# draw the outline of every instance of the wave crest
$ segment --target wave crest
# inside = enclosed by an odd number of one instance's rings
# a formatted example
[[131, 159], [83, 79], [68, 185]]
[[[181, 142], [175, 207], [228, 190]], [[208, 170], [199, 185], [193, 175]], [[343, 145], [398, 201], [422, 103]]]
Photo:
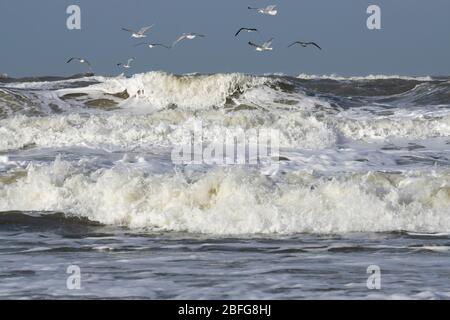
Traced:
[[349, 174], [332, 178], [314, 176], [303, 172], [292, 172], [283, 177], [274, 178], [261, 175], [255, 171], [239, 169], [218, 169], [188, 177], [180, 174], [147, 175], [135, 169], [120, 167], [99, 170], [89, 173], [64, 161], [57, 160], [51, 166], [28, 168], [26, 177], [19, 178], [14, 182], [0, 186], [0, 210], [45, 211], [61, 211], [106, 224], [155, 230], [182, 231], [223, 235], [231, 234], [314, 233], [381, 232], [399, 231], [424, 232], [450, 232], [450, 197], [449, 172], [396, 174], [370, 172], [363, 174]]
[[[224, 105], [231, 96], [244, 92], [248, 89], [256, 86], [265, 84], [269, 78], [250, 76], [238, 73], [226, 74], [200, 75], [175, 75], [162, 72], [147, 72], [149, 73], [136, 74], [129, 78], [122, 77], [108, 78], [103, 82], [99, 84], [95, 84], [83, 89], [86, 91], [99, 91], [111, 94], [126, 91], [134, 103], [141, 104], [158, 109], [162, 109], [172, 105], [185, 109], [204, 109], [210, 107], [220, 107]], [[62, 93], [66, 93], [72, 90], [61, 90]]]

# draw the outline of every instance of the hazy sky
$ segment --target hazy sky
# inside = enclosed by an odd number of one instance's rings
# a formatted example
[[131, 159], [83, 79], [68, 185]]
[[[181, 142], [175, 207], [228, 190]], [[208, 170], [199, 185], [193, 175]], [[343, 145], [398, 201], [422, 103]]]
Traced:
[[[85, 71], [84, 67], [77, 64], [69, 65], [65, 63], [70, 56], [81, 56], [91, 60], [95, 73], [113, 75], [122, 72], [115, 64], [133, 56], [138, 58], [129, 73], [159, 70], [177, 73], [190, 73], [239, 72], [263, 74], [280, 72], [295, 75], [300, 73], [317, 74], [362, 75], [371, 74], [435, 75], [450, 75], [450, 0], [442, 0], [222, 0], [71, 0], [0, 0], [0, 72], [15, 76], [48, 75], [67, 75]], [[154, 23], [155, 27], [146, 40], [171, 44], [182, 32], [195, 32], [207, 34], [207, 38], [181, 43], [172, 50], [161, 48], [132, 47], [140, 40], [131, 39], [120, 27], [137, 28]], [[367, 8], [371, 4], [380, 5], [382, 12], [382, 29], [373, 31], [366, 28]], [[72, 4], [81, 6], [81, 30], [67, 30], [66, 25], [66, 7]], [[247, 45], [247, 41], [262, 42], [271, 37], [275, 38], [273, 52], [257, 53]], [[279, 12], [277, 16], [263, 16], [247, 9], [248, 5], [260, 7], [277, 3]], [[286, 48], [293, 40], [315, 40], [323, 47], [323, 52], [312, 48]], [[242, 26], [260, 28], [261, 34], [242, 34], [236, 39], [233, 34]]]

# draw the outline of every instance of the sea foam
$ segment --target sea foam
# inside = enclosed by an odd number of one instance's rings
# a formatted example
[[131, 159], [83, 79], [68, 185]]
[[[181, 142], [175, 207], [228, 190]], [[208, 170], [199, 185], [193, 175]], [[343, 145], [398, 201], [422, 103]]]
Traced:
[[391, 174], [374, 172], [347, 174], [332, 178], [322, 177], [300, 171], [290, 173], [282, 177], [268, 177], [257, 172], [238, 168], [220, 168], [204, 173], [187, 176], [180, 173], [148, 175], [139, 170], [121, 167], [86, 172], [79, 167], [57, 159], [52, 165], [38, 167], [31, 165], [27, 170], [27, 175], [10, 184], [0, 186], [0, 210], [47, 211], [61, 211], [73, 216], [85, 217], [105, 224], [153, 230], [180, 231], [221, 235], [234, 234], [249, 234], [330, 233], [403, 231], [418, 232], [450, 232], [450, 172], [413, 172], [402, 174]]

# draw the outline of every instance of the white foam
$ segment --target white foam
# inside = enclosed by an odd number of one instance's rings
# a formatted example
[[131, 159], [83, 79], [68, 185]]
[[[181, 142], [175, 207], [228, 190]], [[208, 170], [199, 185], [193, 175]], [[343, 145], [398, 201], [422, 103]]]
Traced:
[[[130, 78], [126, 78], [122, 76], [105, 79], [102, 83], [83, 88], [83, 92], [96, 91], [112, 94], [126, 90], [131, 97], [127, 104], [139, 105], [158, 110], [171, 105], [175, 105], [180, 108], [187, 109], [203, 109], [215, 106], [219, 107], [224, 105], [227, 99], [236, 92], [242, 91], [269, 82], [268, 78], [249, 76], [237, 73], [231, 74], [199, 75], [185, 75], [181, 76], [170, 74], [163, 72], [147, 72], [149, 73], [135, 74]], [[59, 94], [65, 94], [73, 92], [79, 92], [81, 89], [62, 89]]]
[[383, 80], [398, 79], [403, 80], [426, 81], [433, 81], [432, 77], [428, 76], [424, 76], [420, 77], [421, 76], [414, 77], [410, 76], [390, 75], [378, 75], [356, 76], [351, 76], [345, 77], [334, 74], [328, 75], [316, 75], [300, 74], [296, 78], [307, 80], [321, 80], [319, 79], [330, 80], [343, 81], [350, 80], [354, 81], [375, 80]]
[[7, 185], [0, 185], [0, 210], [47, 211], [60, 211], [88, 218], [106, 224], [155, 230], [186, 231], [195, 233], [226, 234], [267, 234], [278, 233], [285, 234], [301, 232], [319, 233], [375, 232], [404, 230], [412, 232], [450, 232], [450, 172], [412, 172], [408, 174], [391, 174], [373, 173], [361, 174], [351, 173], [331, 178], [319, 177], [303, 172], [298, 172], [276, 177], [261, 176], [258, 172], [234, 168], [213, 170], [206, 173], [199, 173], [186, 177], [179, 174], [147, 175], [139, 170], [117, 167], [99, 170], [89, 173], [74, 165], [57, 159], [52, 165], [41, 167], [30, 166], [27, 170], [27, 176]]
[[421, 140], [436, 137], [446, 137], [450, 135], [450, 115], [446, 112], [441, 114], [435, 112], [432, 116], [428, 116], [421, 114], [405, 114], [407, 115], [396, 114], [395, 116], [383, 117], [371, 116], [373, 117], [359, 117], [353, 118], [342, 116], [338, 117], [336, 124], [340, 132], [346, 137], [353, 139], [371, 140], [372, 139], [401, 138], [414, 140], [417, 139]]
[[[183, 110], [166, 110], [151, 114], [138, 115], [125, 113], [106, 113], [85, 115], [79, 114], [57, 115], [36, 118], [21, 116], [0, 120], [0, 150], [18, 149], [28, 145], [35, 145], [39, 147], [85, 146], [115, 149], [146, 148], [153, 145], [170, 146], [181, 143], [185, 138], [186, 129], [191, 128], [194, 121], [202, 121], [204, 142], [222, 142], [224, 129], [230, 130], [271, 128], [280, 131], [280, 147], [321, 149], [333, 146], [338, 136], [349, 139], [366, 141], [399, 138], [415, 141], [438, 137], [446, 137], [450, 135], [450, 115], [446, 113], [437, 113], [432, 116], [424, 114], [397, 115], [386, 117], [368, 116], [356, 117], [344, 113], [338, 116], [329, 115], [319, 119], [303, 110], [314, 106], [302, 105], [293, 110], [282, 111], [274, 109], [270, 112], [255, 110], [225, 113], [221, 110], [209, 110], [199, 113]], [[253, 98], [249, 92], [245, 99], [256, 101], [258, 96]]]
[[236, 114], [213, 110], [197, 115], [191, 112], [172, 110], [168, 110], [154, 114], [140, 115], [121, 113], [83, 115], [79, 114], [59, 115], [35, 118], [21, 116], [0, 120], [0, 150], [18, 149], [30, 145], [41, 147], [83, 146], [98, 147], [109, 149], [122, 149], [147, 148], [151, 146], [171, 146], [182, 143], [186, 138], [186, 133], [195, 121], [202, 121], [204, 142], [223, 142], [223, 130], [227, 128], [231, 132], [240, 130], [270, 128], [280, 131], [280, 146], [310, 148], [314, 149], [333, 145], [336, 139], [334, 131], [324, 123], [319, 121], [313, 117], [299, 113], [288, 113], [274, 117], [270, 114], [253, 111], [242, 112]]
[[[14, 113], [0, 121], [0, 151], [32, 147], [36, 152], [33, 157], [30, 150], [15, 152], [14, 159], [24, 160], [21, 170], [30, 161], [26, 176], [18, 175], [0, 185], [0, 210], [60, 211], [108, 224], [139, 228], [221, 234], [291, 233], [302, 232], [325, 233], [368, 232], [406, 230], [410, 232], [443, 234], [450, 232], [450, 172], [404, 171], [429, 169], [433, 154], [439, 155], [447, 151], [446, 139], [450, 134], [450, 112], [438, 106], [410, 106], [409, 101], [388, 110], [384, 106], [372, 105], [338, 111], [323, 99], [279, 88], [276, 80], [239, 74], [197, 75], [176, 76], [161, 72], [151, 72], [130, 77], [101, 78], [101, 83], [82, 88], [50, 90], [51, 84], [30, 84], [46, 90], [39, 91], [38, 98], [49, 105], [69, 93], [88, 93], [87, 99], [97, 99], [126, 90], [130, 96], [113, 111], [93, 110], [82, 104], [85, 99], [60, 101], [61, 114], [50, 112], [44, 117], [28, 117]], [[199, 120], [203, 125], [203, 142], [223, 142], [224, 128], [231, 134], [242, 129], [274, 129], [280, 132], [280, 146], [285, 157], [279, 171], [250, 168], [218, 168], [203, 166], [201, 170], [184, 175], [172, 173], [173, 165], [168, 157], [170, 148], [186, 141], [186, 128]], [[124, 152], [103, 162], [94, 156], [85, 154], [95, 165], [57, 161], [45, 166], [38, 155], [53, 147], [52, 152], [67, 151], [66, 147], [86, 147]], [[2, 155], [0, 159], [1, 169], [8, 172], [18, 166]], [[428, 161], [415, 161], [398, 164], [418, 155]], [[395, 148], [389, 150], [379, 147], [395, 140]], [[408, 149], [410, 142], [419, 145], [420, 150]], [[399, 174], [375, 173], [389, 170], [403, 172]], [[371, 76], [359, 79], [381, 79], [387, 76]], [[161, 159], [153, 160], [151, 154], [157, 154]], [[445, 164], [446, 156], [438, 159]]]
[[105, 81], [106, 77], [100, 76], [93, 76], [91, 77], [85, 77], [70, 79], [50, 81], [39, 81], [19, 82], [15, 82], [3, 84], [1, 85], [6, 88], [17, 89], [51, 90], [71, 83], [80, 82], [101, 82]]

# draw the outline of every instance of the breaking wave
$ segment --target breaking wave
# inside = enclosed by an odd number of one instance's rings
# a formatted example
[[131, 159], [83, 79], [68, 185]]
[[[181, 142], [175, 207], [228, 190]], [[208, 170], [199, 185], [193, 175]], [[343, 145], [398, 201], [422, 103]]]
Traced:
[[420, 77], [421, 76], [415, 77], [410, 76], [390, 75], [377, 75], [357, 76], [353, 76], [345, 77], [334, 74], [328, 75], [315, 75], [301, 74], [296, 77], [300, 79], [311, 80], [324, 80], [347, 81], [347, 80], [354, 81], [380, 80], [388, 80], [397, 79], [401, 80], [424, 81], [431, 81], [434, 79], [430, 76]]
[[310, 233], [385, 232], [398, 231], [423, 232], [450, 232], [450, 175], [448, 171], [440, 172], [397, 174], [370, 172], [362, 174], [348, 174], [331, 178], [317, 176], [303, 172], [291, 172], [283, 178], [267, 177], [256, 172], [240, 169], [218, 169], [192, 176], [181, 174], [147, 175], [139, 171], [121, 167], [99, 170], [89, 173], [65, 161], [56, 160], [52, 165], [41, 167], [30, 166], [25, 174], [0, 185], [0, 210], [65, 212], [70, 216], [82, 217], [105, 224], [154, 230], [179, 231], [225, 235], [229, 234]]
[[[450, 82], [448, 78], [381, 76], [343, 78], [272, 75], [258, 76], [241, 74], [175, 75], [162, 72], [150, 72], [129, 77], [75, 77], [71, 79], [11, 80], [0, 83], [0, 210], [63, 212], [69, 216], [81, 217], [104, 224], [147, 229], [217, 234], [326, 233], [405, 231], [416, 232], [450, 232], [450, 181], [448, 149], [450, 130]], [[224, 129], [231, 133], [252, 129], [276, 129], [280, 134], [282, 168], [276, 172], [266, 172], [260, 167], [223, 167], [211, 165], [193, 169], [175, 166], [168, 157], [171, 148], [185, 141], [187, 128], [201, 120], [203, 142], [223, 142]], [[129, 153], [139, 158], [136, 165], [118, 164], [116, 159]], [[158, 166], [145, 161], [151, 156], [158, 157]], [[80, 158], [96, 164], [85, 169]], [[61, 159], [53, 160], [61, 153]]]
[[[189, 75], [180, 76], [161, 72], [151, 72], [143, 74], [137, 74], [129, 78], [122, 77], [110, 78], [100, 83], [87, 87], [84, 92], [95, 92], [97, 91], [112, 95], [119, 93], [123, 93], [125, 97], [129, 97], [137, 104], [144, 105], [148, 108], [162, 109], [168, 107], [177, 107], [185, 109], [203, 109], [211, 107], [220, 107], [224, 106], [229, 98], [244, 92], [250, 88], [265, 84], [269, 80], [263, 77], [248, 76], [241, 74]], [[73, 92], [80, 92], [79, 88], [71, 90], [62, 90], [61, 93], [65, 94]]]
[[[181, 142], [183, 129], [193, 121], [203, 121], [206, 141], [217, 141], [220, 130], [271, 128], [280, 130], [282, 147], [316, 149], [333, 147], [342, 138], [347, 139], [366, 140], [395, 137], [411, 139], [423, 139], [448, 136], [450, 129], [448, 106], [450, 102], [449, 83], [444, 81], [418, 83], [404, 77], [383, 76], [369, 77], [378, 80], [373, 84], [364, 84], [357, 86], [343, 82], [331, 86], [326, 82], [306, 82], [284, 76], [266, 76], [262, 77], [240, 74], [188, 75], [179, 76], [160, 72], [151, 72], [130, 77], [87, 77], [55, 81], [10, 83], [7, 88], [0, 88], [0, 131], [0, 150], [20, 149], [26, 146], [47, 147], [57, 147], [73, 145], [94, 146], [99, 145], [109, 149], [147, 147], [153, 145], [169, 146]], [[348, 93], [356, 94], [355, 89], [368, 95], [349, 98]], [[397, 86], [398, 93], [387, 95], [383, 91], [394, 91]], [[439, 109], [430, 109], [425, 103]]]

